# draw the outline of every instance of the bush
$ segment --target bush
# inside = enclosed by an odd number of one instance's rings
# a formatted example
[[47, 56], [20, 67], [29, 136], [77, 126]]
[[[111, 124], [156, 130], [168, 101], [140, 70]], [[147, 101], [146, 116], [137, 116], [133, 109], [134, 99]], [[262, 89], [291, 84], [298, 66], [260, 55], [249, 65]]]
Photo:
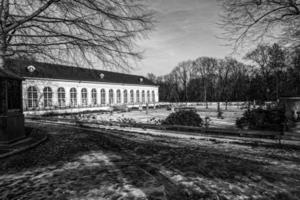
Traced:
[[161, 123], [164, 125], [178, 125], [191, 126], [195, 126], [200, 127], [203, 125], [203, 121], [201, 118], [195, 111], [191, 110], [181, 110], [174, 113], [172, 113]]
[[258, 108], [257, 109], [249, 110], [245, 111], [242, 117], [236, 120], [236, 125], [238, 128], [242, 128], [248, 125], [249, 129], [259, 130], [263, 130], [280, 131], [283, 129], [283, 124], [284, 124], [286, 120], [285, 115], [283, 110], [278, 108], [270, 108], [266, 109]]
[[152, 117], [149, 121], [149, 123], [156, 125], [161, 125], [162, 124], [162, 120], [160, 119], [158, 119], [154, 117]]
[[137, 123], [134, 119], [130, 118], [118, 118], [118, 122], [125, 124], [131, 125], [135, 125]]

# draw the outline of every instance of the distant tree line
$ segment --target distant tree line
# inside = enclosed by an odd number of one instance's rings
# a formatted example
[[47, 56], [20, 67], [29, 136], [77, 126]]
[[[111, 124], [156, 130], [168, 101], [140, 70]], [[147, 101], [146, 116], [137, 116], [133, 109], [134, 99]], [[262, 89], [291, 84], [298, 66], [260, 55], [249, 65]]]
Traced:
[[195, 60], [190, 60], [179, 63], [172, 71], [171, 73], [163, 76], [156, 76], [153, 74], [148, 74], [148, 78], [155, 82], [159, 87], [160, 100], [169, 102], [214, 101], [221, 101], [225, 102], [232, 101], [251, 101], [256, 100], [257, 102], [270, 101], [275, 101], [281, 96], [300, 96], [300, 49], [294, 49], [284, 48], [277, 44], [272, 45], [260, 45], [245, 55], [244, 59], [253, 63], [252, 65], [242, 63], [233, 58], [227, 57], [223, 59], [219, 59], [210, 57], [200, 57]]

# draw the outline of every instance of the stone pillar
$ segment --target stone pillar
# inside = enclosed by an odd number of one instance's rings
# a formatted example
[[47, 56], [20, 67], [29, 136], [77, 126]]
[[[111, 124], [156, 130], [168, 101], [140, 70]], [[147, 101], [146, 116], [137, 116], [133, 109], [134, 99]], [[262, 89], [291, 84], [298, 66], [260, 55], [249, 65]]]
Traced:
[[55, 87], [50, 88], [52, 89], [52, 108], [58, 107], [58, 87], [55, 86]]
[[77, 87], [76, 89], [77, 91], [77, 107], [82, 107], [82, 101], [81, 94], [81, 90], [82, 88], [81, 87]]
[[0, 114], [5, 114], [5, 113], [7, 109], [7, 99], [6, 88], [5, 90], [6, 86], [6, 82], [5, 80], [1, 80], [0, 78]]
[[120, 104], [124, 104], [124, 89], [120, 89], [120, 96], [121, 100], [120, 98]]
[[68, 87], [63, 87], [65, 91], [65, 106], [68, 107], [71, 105], [70, 94], [70, 89], [72, 88]]
[[109, 105], [109, 90], [111, 89], [105, 89], [105, 105]]
[[24, 119], [22, 107], [22, 87], [21, 83], [22, 79], [12, 73], [7, 71], [3, 69], [0, 69], [0, 148], [6, 148], [11, 143], [24, 138], [25, 137], [24, 124]]
[[117, 89], [114, 89], [113, 92], [114, 95], [112, 96], [114, 97], [113, 100], [113, 104], [117, 104]]
[[101, 107], [101, 87], [100, 89], [96, 88], [97, 96], [97, 105], [99, 106], [100, 105]]

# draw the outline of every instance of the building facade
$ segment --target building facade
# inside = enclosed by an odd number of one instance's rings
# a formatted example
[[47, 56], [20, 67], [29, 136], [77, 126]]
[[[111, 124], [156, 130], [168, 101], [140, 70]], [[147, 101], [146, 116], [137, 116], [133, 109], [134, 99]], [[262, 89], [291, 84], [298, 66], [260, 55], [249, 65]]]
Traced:
[[78, 108], [82, 109], [110, 107], [118, 105], [137, 106], [142, 106], [154, 104], [159, 102], [158, 86], [146, 78], [141, 76], [113, 72], [107, 71], [60, 65], [28, 61], [16, 60], [10, 60], [6, 62], [7, 68], [18, 75], [24, 78], [22, 86], [23, 96], [23, 107], [24, 111], [58, 110], [62, 110]]

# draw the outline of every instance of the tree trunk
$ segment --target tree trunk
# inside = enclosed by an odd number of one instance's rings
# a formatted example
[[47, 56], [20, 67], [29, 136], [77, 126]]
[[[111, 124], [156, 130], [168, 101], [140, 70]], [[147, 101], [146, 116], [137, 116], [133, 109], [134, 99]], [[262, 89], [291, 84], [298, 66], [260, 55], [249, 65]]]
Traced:
[[204, 100], [206, 105], [206, 109], [208, 109], [207, 95], [207, 88], [205, 84], [204, 89]]
[[187, 88], [187, 82], [185, 80], [184, 86], [185, 84], [184, 88], [185, 86], [185, 96], [186, 106], [188, 101]]
[[3, 53], [1, 52], [4, 52], [0, 50], [0, 69], [4, 69], [5, 62], [4, 59]]
[[3, 0], [1, 4], [1, 8], [0, 25], [2, 27], [0, 31], [0, 65], [0, 69], [4, 69], [4, 66], [5, 62], [4, 57], [6, 53], [7, 47], [7, 34], [8, 34], [5, 30], [4, 32], [4, 27], [6, 26], [9, 14], [9, 0]]

